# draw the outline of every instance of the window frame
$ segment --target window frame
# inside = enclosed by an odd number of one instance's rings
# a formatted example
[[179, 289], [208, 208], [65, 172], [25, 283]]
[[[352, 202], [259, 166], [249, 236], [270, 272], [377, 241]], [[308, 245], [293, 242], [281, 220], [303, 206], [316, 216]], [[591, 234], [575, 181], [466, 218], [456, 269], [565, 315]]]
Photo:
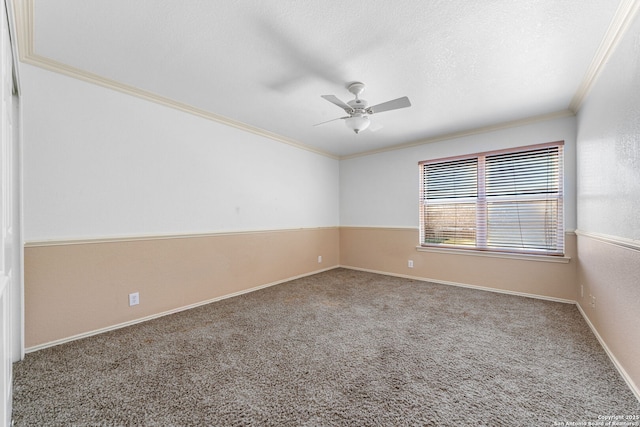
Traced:
[[[459, 253], [476, 253], [532, 256], [555, 257], [565, 257], [564, 193], [564, 140], [551, 142], [461, 155], [420, 161], [419, 165], [419, 244], [418, 249], [426, 250], [449, 251]], [[549, 249], [530, 249], [487, 246], [487, 235], [489, 231], [487, 206], [489, 201], [501, 200], [505, 201], [544, 200], [555, 200], [555, 208], [557, 212], [554, 220], [555, 224], [554, 232], [557, 250]], [[486, 157], [528, 152], [551, 147], [558, 147], [557, 183], [558, 188], [556, 193], [540, 192], [535, 195], [491, 196], [487, 199], [486, 188]], [[426, 212], [427, 206], [454, 204], [465, 201], [472, 201], [475, 205], [475, 217], [476, 221], [475, 236], [475, 243], [471, 245], [461, 245], [441, 243], [426, 242]], [[456, 202], [447, 202], [448, 199], [436, 199], [427, 204], [425, 194], [425, 165], [469, 160], [477, 159], [476, 196], [465, 199], [458, 197]]]

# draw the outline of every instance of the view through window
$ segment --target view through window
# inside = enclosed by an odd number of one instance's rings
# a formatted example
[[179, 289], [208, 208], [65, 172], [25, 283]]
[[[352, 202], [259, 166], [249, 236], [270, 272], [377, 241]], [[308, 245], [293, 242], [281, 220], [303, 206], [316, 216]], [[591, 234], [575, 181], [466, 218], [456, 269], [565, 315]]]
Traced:
[[564, 255], [563, 202], [563, 142], [552, 143], [450, 158], [424, 161], [419, 163], [421, 174], [420, 207], [421, 245], [426, 246], [459, 248], [553, 255]]

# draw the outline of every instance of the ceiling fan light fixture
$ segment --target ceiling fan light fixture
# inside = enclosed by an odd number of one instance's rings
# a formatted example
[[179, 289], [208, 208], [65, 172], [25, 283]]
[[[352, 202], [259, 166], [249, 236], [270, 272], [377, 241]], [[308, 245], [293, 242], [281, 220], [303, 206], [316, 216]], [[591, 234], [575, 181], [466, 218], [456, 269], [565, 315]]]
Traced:
[[343, 110], [348, 116], [326, 121], [318, 124], [318, 125], [330, 122], [334, 120], [344, 119], [346, 126], [357, 134], [362, 131], [368, 129], [370, 124], [369, 115], [392, 110], [408, 107], [412, 105], [406, 96], [378, 104], [370, 107], [367, 101], [358, 97], [363, 92], [365, 85], [361, 82], [353, 82], [348, 86], [348, 90], [355, 95], [355, 99], [345, 103], [334, 95], [321, 95], [322, 98], [337, 106]]
[[346, 119], [345, 120], [345, 124], [348, 128], [352, 130], [357, 134], [362, 131], [368, 128], [370, 124], [370, 120], [367, 116], [359, 115], [355, 115]]

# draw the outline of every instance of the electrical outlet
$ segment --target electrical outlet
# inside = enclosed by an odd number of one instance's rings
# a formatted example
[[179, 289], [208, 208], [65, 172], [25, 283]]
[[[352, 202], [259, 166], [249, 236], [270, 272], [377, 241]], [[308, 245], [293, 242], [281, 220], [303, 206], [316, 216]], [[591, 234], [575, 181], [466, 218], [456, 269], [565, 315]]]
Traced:
[[414, 263], [413, 260], [408, 260], [408, 268], [412, 268], [414, 267]]
[[584, 298], [584, 285], [581, 284], [580, 289], [580, 297], [583, 298]]
[[139, 303], [139, 294], [140, 293], [137, 292], [129, 294], [129, 306], [131, 306], [138, 305]]
[[318, 263], [322, 263], [322, 257], [320, 254], [318, 257]]
[[595, 309], [596, 307], [596, 297], [592, 295], [591, 296], [591, 308]]

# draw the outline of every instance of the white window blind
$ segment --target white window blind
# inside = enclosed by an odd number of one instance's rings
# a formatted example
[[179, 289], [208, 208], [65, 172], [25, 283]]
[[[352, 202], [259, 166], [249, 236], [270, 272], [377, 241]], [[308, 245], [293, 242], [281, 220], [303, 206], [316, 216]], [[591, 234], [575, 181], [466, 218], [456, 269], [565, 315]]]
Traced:
[[487, 250], [563, 255], [564, 249], [563, 208], [563, 142], [504, 151], [483, 153], [462, 157], [421, 162], [421, 189], [420, 194], [421, 244], [425, 246], [438, 246]]

